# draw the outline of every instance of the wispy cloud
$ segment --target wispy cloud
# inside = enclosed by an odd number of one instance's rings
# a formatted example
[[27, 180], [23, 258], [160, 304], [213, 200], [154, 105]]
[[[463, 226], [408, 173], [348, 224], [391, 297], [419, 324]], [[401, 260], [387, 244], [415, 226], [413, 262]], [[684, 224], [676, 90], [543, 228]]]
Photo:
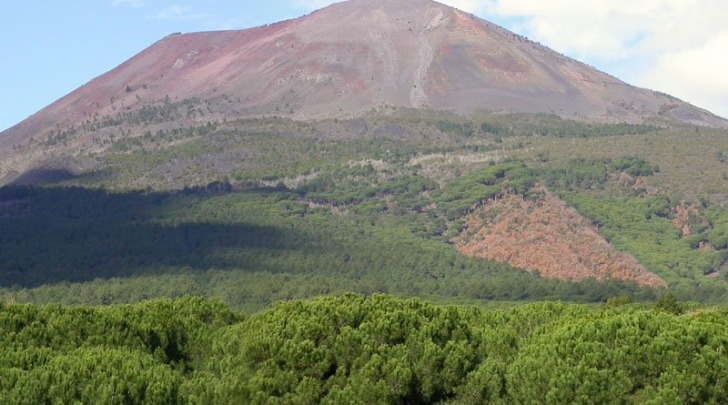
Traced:
[[112, 6], [115, 7], [126, 7], [139, 8], [144, 7], [149, 5], [149, 2], [146, 0], [113, 0], [112, 2]]
[[162, 20], [188, 20], [186, 21], [195, 20], [208, 20], [211, 18], [210, 14], [197, 11], [191, 7], [175, 4], [163, 9], [156, 14], [156, 18]]
[[587, 2], [580, 0], [551, 0], [547, 2], [532, 0], [481, 0], [481, 11], [488, 14], [526, 17], [526, 27], [530, 34], [557, 45], [564, 50], [581, 54], [618, 58], [646, 51], [653, 52], [696, 46], [703, 43], [714, 34], [727, 31], [724, 19], [724, 5], [707, 0], [645, 0], [626, 3], [607, 0], [595, 0]]
[[659, 89], [678, 96], [724, 117], [728, 117], [728, 61], [728, 30], [707, 39], [704, 43], [684, 49], [671, 50], [660, 54], [653, 68], [640, 73], [636, 78], [638, 82], [652, 88]]

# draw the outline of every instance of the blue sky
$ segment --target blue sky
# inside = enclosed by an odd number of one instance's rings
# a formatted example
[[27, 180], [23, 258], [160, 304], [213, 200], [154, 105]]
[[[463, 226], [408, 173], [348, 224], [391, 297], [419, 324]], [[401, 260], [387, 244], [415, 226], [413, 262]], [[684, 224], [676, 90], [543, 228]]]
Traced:
[[[54, 0], [0, 0], [0, 131], [15, 124], [71, 91], [116, 66], [170, 33], [247, 28], [299, 16], [334, 2], [329, 0], [73, 0], [65, 2]], [[718, 0], [634, 0], [628, 3], [608, 0], [444, 0], [441, 1], [495, 22], [634, 84], [666, 92], [724, 116], [728, 116], [728, 29], [724, 21], [726, 13]]]

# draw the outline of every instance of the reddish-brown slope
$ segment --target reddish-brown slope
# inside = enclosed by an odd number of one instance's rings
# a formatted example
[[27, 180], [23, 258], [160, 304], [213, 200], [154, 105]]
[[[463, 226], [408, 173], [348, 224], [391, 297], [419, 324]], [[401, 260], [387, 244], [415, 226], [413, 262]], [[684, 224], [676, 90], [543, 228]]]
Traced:
[[[726, 125], [724, 121], [708, 113], [666, 96], [634, 87], [471, 15], [429, 0], [353, 0], [333, 5], [304, 17], [254, 29], [170, 35], [113, 70], [95, 79], [0, 135], [0, 163], [12, 157], [17, 170], [22, 171], [22, 165], [34, 161], [38, 151], [26, 151], [27, 158], [16, 152], [33, 138], [37, 141], [47, 137], [51, 130], [62, 130], [121, 112], [133, 112], [145, 105], [166, 99], [177, 100], [196, 98], [205, 102], [205, 116], [196, 122], [179, 122], [177, 126], [189, 126], [201, 121], [264, 114], [287, 115], [300, 119], [358, 115], [383, 106], [420, 107], [466, 112], [477, 110], [547, 113], [605, 121], [635, 121], [667, 111], [677, 112], [680, 119], [710, 125]], [[142, 134], [146, 129], [126, 128], [132, 136]], [[76, 142], [84, 142], [88, 139], [80, 133]], [[68, 148], [77, 146], [69, 139]]]
[[509, 195], [490, 201], [467, 217], [467, 229], [456, 240], [457, 250], [466, 255], [490, 259], [539, 273], [542, 277], [576, 281], [592, 278], [599, 280], [614, 279], [633, 281], [641, 285], [655, 287], [666, 287], [664, 280], [647, 270], [631, 255], [617, 251], [602, 237], [592, 225], [575, 210], [551, 194], [542, 190], [542, 197], [536, 201], [526, 200], [517, 195]]

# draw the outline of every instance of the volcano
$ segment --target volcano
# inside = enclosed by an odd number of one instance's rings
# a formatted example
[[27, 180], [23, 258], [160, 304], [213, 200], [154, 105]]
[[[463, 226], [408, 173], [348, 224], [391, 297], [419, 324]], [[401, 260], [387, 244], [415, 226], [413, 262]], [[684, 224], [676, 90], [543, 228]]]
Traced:
[[[698, 108], [659, 92], [638, 88], [491, 23], [451, 7], [428, 0], [351, 0], [327, 7], [302, 17], [252, 29], [170, 35], [113, 69], [57, 101], [0, 135], [0, 179], [11, 171], [20, 171], [39, 155], [33, 144], [65, 133], [64, 145], [78, 145], [101, 133], [99, 121], [109, 126], [149, 106], [193, 100], [204, 113], [169, 124], [181, 127], [203, 124], [207, 121], [276, 115], [302, 120], [360, 116], [371, 111], [393, 108], [445, 110], [465, 114], [478, 111], [510, 113], [544, 113], [574, 119], [604, 122], [644, 122], [656, 117], [708, 126], [726, 127], [726, 121]], [[145, 130], [132, 126], [120, 132], [125, 136], [140, 135]]]

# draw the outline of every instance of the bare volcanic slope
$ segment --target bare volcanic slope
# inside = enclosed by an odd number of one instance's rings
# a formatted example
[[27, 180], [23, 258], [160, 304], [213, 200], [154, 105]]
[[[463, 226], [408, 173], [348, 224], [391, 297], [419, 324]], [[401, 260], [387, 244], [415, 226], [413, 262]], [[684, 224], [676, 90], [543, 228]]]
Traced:
[[456, 239], [456, 245], [461, 253], [471, 256], [494, 260], [538, 273], [543, 277], [574, 281], [592, 278], [602, 281], [609, 279], [629, 280], [644, 286], [657, 287], [667, 287], [665, 281], [645, 268], [631, 255], [617, 251], [602, 237], [592, 225], [575, 210], [545, 190], [539, 190], [541, 197], [536, 201], [528, 200], [519, 195], [507, 195], [496, 200], [489, 201], [466, 218], [468, 228]]
[[[384, 106], [442, 109], [465, 113], [477, 110], [541, 113], [603, 121], [634, 122], [660, 114], [705, 125], [725, 126], [725, 121], [671, 97], [635, 87], [474, 16], [429, 0], [352, 0], [333, 5], [303, 17], [253, 29], [169, 35], [116, 68], [72, 92], [16, 126], [0, 134], [0, 161], [26, 162], [43, 154], [38, 151], [17, 152], [33, 141], [39, 142], [61, 132], [76, 138], [63, 140], [69, 151], [92, 137], [88, 134], [99, 130], [100, 124], [112, 125], [127, 115], [166, 101], [195, 100], [205, 114], [174, 122], [177, 127], [199, 125], [206, 121], [275, 114], [304, 119], [356, 116]], [[150, 128], [124, 128], [124, 136], [139, 136]]]

